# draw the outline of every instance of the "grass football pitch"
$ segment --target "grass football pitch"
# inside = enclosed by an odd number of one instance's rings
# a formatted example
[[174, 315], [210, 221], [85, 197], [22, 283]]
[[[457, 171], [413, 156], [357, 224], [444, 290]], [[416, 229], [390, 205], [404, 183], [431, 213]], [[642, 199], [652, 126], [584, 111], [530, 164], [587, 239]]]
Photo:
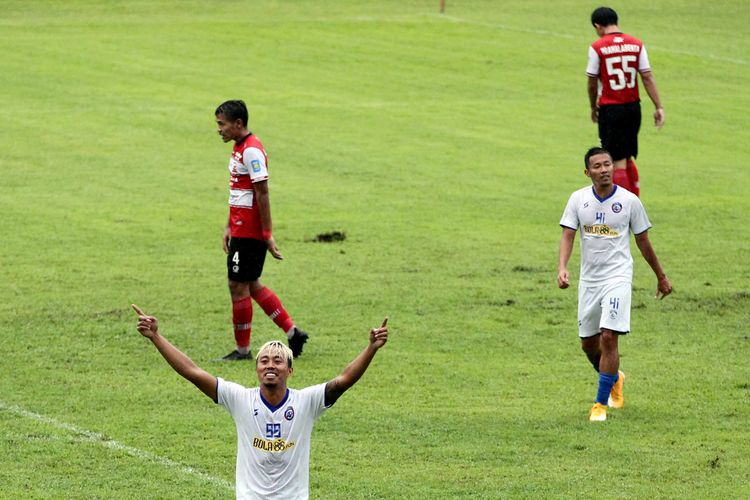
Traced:
[[[750, 9], [744, 0], [656, 2], [641, 0], [614, 3], [623, 30], [645, 40], [666, 110], [667, 125], [659, 132], [650, 125], [651, 104], [644, 95], [640, 157], [642, 198], [653, 224], [650, 237], [676, 292], [663, 301], [654, 301], [655, 278], [635, 248], [632, 333], [620, 342], [627, 405], [600, 425], [585, 420], [595, 392], [596, 377], [579, 348], [575, 324], [576, 290], [555, 288], [560, 216], [570, 193], [586, 184], [581, 155], [598, 140], [589, 118], [584, 72], [588, 45], [596, 36], [588, 20], [595, 3], [571, 1], [448, 1], [443, 15], [437, 1], [37, 1], [5, 0], [0, 17], [0, 241], [0, 498], [232, 498], [236, 436], [231, 417], [174, 373], [134, 327], [133, 301], [160, 318], [164, 335], [212, 374], [252, 386], [256, 381], [252, 365], [213, 362], [232, 348], [229, 299], [220, 240], [226, 215], [228, 146], [216, 134], [212, 111], [224, 99], [243, 98], [250, 107], [250, 126], [269, 150], [274, 231], [285, 261], [267, 261], [263, 278], [301, 326], [313, 334], [289, 384], [301, 388], [333, 378], [365, 345], [367, 329], [390, 316], [391, 338], [361, 381], [318, 421], [312, 436], [311, 498], [746, 498], [750, 496], [750, 222], [750, 119]], [[252, 347], [282, 336], [279, 330], [256, 308]], [[344, 242], [314, 242], [317, 234], [344, 231]], [[578, 243], [570, 267], [577, 281]]]

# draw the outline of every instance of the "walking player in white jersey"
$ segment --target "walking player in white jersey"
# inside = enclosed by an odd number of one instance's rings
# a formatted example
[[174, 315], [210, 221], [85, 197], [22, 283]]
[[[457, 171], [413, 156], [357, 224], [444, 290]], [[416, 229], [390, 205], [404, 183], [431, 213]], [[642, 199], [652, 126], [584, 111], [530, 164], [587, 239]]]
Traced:
[[672, 286], [661, 266], [648, 237], [648, 230], [652, 226], [638, 197], [613, 183], [614, 164], [611, 155], [603, 148], [591, 148], [584, 157], [585, 175], [591, 179], [592, 186], [580, 189], [571, 195], [560, 222], [563, 229], [560, 245], [557, 282], [561, 289], [569, 288], [570, 278], [567, 266], [572, 252], [576, 231], [581, 230], [581, 263], [578, 299], [578, 322], [582, 348], [599, 376], [596, 400], [589, 414], [589, 421], [605, 421], [607, 416], [607, 407], [622, 408], [624, 404], [623, 392], [624, 375], [619, 369], [618, 336], [630, 332], [630, 311], [633, 262], [630, 251], [630, 233], [634, 233], [636, 245], [657, 277], [656, 298], [662, 298], [672, 293]]
[[370, 329], [368, 346], [336, 377], [328, 382], [298, 390], [287, 388], [287, 380], [293, 371], [292, 366], [293, 352], [280, 341], [270, 341], [263, 345], [256, 356], [256, 374], [261, 387], [249, 388], [213, 376], [200, 368], [189, 358], [158, 333], [158, 320], [132, 305], [139, 317], [137, 328], [142, 335], [150, 340], [174, 370], [192, 383], [206, 395], [227, 410], [235, 421], [238, 441], [236, 469], [236, 498], [241, 499], [307, 499], [309, 494], [309, 473], [310, 439], [314, 421], [363, 375], [376, 353], [388, 340], [387, 317], [380, 327]]

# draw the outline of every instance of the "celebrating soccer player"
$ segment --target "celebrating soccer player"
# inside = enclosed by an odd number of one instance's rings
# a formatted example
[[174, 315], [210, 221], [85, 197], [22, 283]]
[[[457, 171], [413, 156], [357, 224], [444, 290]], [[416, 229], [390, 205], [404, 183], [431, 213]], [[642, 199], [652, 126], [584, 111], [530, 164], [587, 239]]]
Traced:
[[340, 374], [328, 382], [298, 390], [287, 388], [287, 381], [293, 371], [292, 364], [293, 352], [281, 342], [270, 341], [263, 345], [257, 355], [255, 368], [260, 387], [250, 388], [215, 377], [202, 369], [159, 333], [157, 318], [147, 315], [138, 306], [132, 305], [138, 316], [137, 330], [145, 337], [149, 339], [172, 368], [215, 402], [225, 408], [234, 419], [238, 438], [236, 470], [236, 498], [271, 498], [307, 499], [309, 494], [310, 438], [315, 420], [335, 403], [340, 396], [357, 382], [365, 372], [377, 352], [388, 340], [387, 317], [380, 327], [370, 329], [368, 345]]

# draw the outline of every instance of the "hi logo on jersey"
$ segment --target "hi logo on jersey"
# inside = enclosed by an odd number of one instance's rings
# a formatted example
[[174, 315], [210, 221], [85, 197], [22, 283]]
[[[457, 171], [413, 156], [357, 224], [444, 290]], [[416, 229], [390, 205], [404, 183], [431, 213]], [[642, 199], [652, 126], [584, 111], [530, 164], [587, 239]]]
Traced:
[[616, 319], [618, 315], [618, 312], [620, 303], [620, 299], [617, 297], [613, 297], [609, 299], [610, 310], [609, 315], [612, 320]]

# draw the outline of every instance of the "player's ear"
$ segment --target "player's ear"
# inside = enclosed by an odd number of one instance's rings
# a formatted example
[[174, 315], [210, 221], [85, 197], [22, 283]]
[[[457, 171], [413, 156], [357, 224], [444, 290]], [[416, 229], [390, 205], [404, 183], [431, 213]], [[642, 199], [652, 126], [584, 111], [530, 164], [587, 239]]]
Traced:
[[590, 172], [588, 168], [586, 168], [585, 167], [584, 172], [587, 177], [590, 177], [591, 176]]

